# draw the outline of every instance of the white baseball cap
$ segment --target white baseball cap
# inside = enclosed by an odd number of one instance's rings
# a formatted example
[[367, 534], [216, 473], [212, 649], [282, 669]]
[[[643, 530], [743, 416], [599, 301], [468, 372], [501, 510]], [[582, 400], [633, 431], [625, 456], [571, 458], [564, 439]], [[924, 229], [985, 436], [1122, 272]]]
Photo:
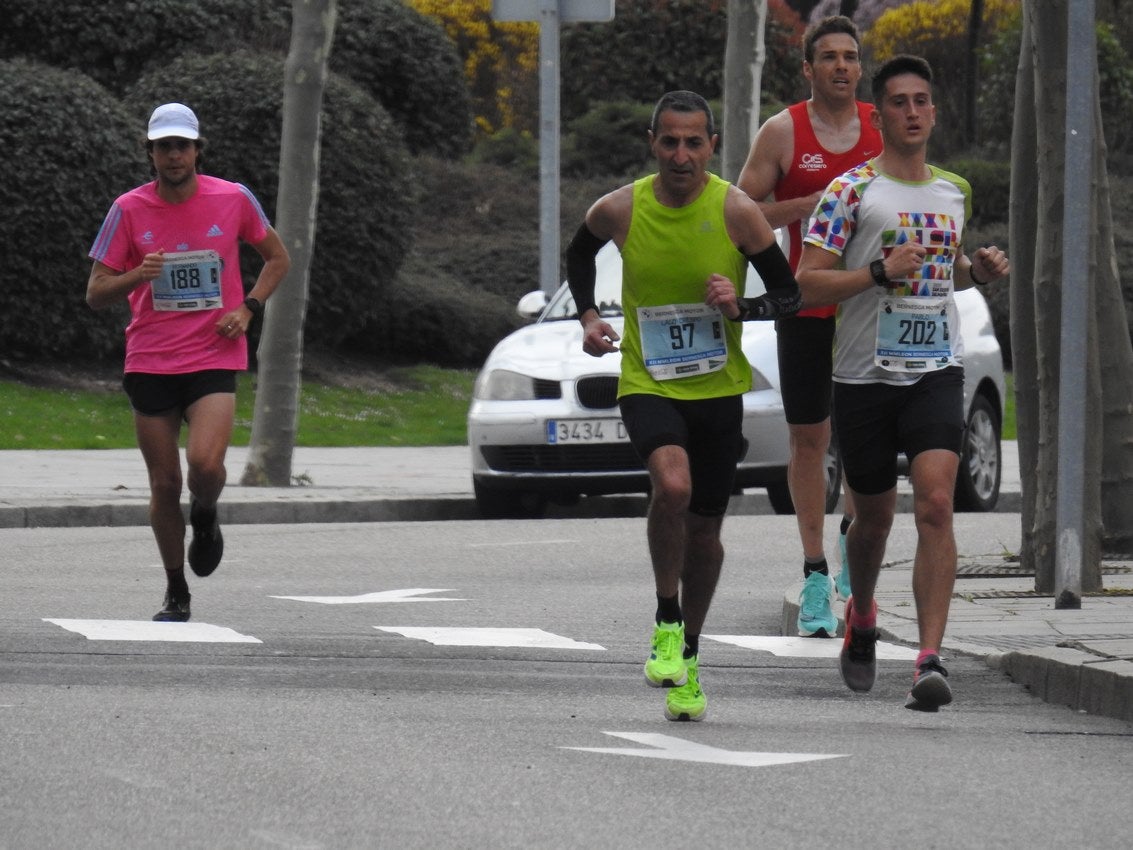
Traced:
[[199, 126], [197, 117], [189, 107], [183, 104], [174, 102], [161, 105], [154, 110], [149, 121], [148, 132], [148, 140], [155, 140], [170, 137], [178, 137], [193, 140], [199, 139]]

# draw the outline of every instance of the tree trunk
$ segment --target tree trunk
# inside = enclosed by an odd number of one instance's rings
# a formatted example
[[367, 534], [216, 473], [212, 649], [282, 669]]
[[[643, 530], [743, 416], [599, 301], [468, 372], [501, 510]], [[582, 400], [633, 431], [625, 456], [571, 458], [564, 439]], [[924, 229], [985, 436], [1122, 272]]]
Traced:
[[[1011, 306], [1020, 462], [1023, 471], [1022, 562], [1036, 571], [1035, 588], [1042, 593], [1054, 593], [1057, 554], [1058, 424], [1060, 377], [1060, 334], [1064, 297], [1073, 297], [1062, 278], [1067, 81], [1066, 77], [1068, 0], [1039, 3], [1029, 0], [1023, 6], [1024, 33], [1016, 91], [1010, 230], [1012, 251]], [[1101, 548], [1121, 556], [1133, 550], [1133, 357], [1117, 271], [1095, 56], [1076, 58], [1094, 63], [1092, 91], [1095, 145], [1091, 158], [1090, 243], [1086, 267], [1080, 270], [1087, 287], [1087, 347], [1081, 374], [1086, 390], [1086, 432], [1082, 493], [1068, 496], [1081, 499], [1084, 517], [1081, 585], [1084, 592], [1101, 590]]]
[[292, 260], [290, 274], [266, 305], [258, 359], [257, 389], [250, 448], [241, 483], [247, 486], [288, 486], [291, 482], [291, 463], [297, 430], [302, 361], [303, 328], [309, 289], [309, 272], [316, 226], [322, 103], [336, 15], [336, 0], [293, 0], [291, 43], [285, 69], [279, 191], [275, 223]]
[[1017, 437], [1022, 489], [1020, 558], [1023, 565], [1033, 568], [1038, 558], [1036, 519], [1038, 515], [1039, 447], [1036, 424], [1039, 419], [1038, 343], [1036, 335], [1034, 293], [1037, 242], [1039, 177], [1037, 161], [1037, 128], [1035, 106], [1035, 66], [1032, 33], [1033, 6], [1027, 2], [1023, 7], [1023, 24], [1019, 64], [1016, 77], [1009, 217], [1009, 243], [1011, 251], [1011, 273], [1009, 281], [1012, 357], [1015, 386]]
[[727, 15], [727, 37], [724, 67], [724, 102], [722, 126], [721, 172], [724, 179], [735, 182], [746, 160], [750, 145], [759, 126], [761, 77], [765, 56], [764, 32], [767, 13], [767, 0], [729, 0]]
[[1106, 149], [1099, 103], [1095, 103], [1096, 151], [1094, 159], [1094, 176], [1097, 193], [1097, 225], [1095, 229], [1099, 255], [1096, 271], [1096, 313], [1099, 337], [1104, 358], [1099, 369], [1101, 402], [1100, 419], [1102, 427], [1100, 510], [1102, 521], [1102, 549], [1107, 555], [1124, 559], [1133, 558], [1133, 349], [1125, 316], [1124, 301], [1117, 264], [1108, 176], [1106, 168]]
[[978, 49], [979, 35], [983, 14], [983, 0], [972, 0], [970, 9], [967, 39], [967, 48], [965, 60], [965, 141], [967, 145], [974, 146], [977, 140]]

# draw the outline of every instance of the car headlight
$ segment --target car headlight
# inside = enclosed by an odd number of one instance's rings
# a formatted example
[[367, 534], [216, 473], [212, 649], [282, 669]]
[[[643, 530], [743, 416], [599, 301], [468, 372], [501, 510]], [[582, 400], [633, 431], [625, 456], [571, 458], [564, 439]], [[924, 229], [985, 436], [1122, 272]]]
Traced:
[[508, 370], [497, 369], [481, 372], [475, 383], [473, 393], [475, 398], [485, 400], [532, 400], [536, 398], [535, 381], [532, 377]]
[[760, 391], [770, 389], [772, 389], [772, 386], [760, 371], [760, 370], [752, 366], [752, 391]]

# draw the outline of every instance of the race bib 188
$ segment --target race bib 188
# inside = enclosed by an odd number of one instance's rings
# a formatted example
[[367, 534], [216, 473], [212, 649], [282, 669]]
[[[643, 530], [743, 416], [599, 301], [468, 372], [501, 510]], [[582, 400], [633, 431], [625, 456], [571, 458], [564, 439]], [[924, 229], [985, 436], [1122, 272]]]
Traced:
[[214, 250], [166, 253], [161, 275], [151, 282], [153, 309], [163, 311], [194, 311], [214, 309], [222, 307], [221, 286], [221, 262], [219, 254]]

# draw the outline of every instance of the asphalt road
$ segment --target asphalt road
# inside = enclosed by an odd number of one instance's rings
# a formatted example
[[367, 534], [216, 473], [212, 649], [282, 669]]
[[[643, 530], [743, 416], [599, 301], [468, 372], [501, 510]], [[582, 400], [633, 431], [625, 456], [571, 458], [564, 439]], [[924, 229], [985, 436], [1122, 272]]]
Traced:
[[[784, 588], [799, 567], [780, 555], [796, 548], [793, 517], [741, 516], [726, 521], [727, 563], [701, 651], [710, 716], [701, 724], [673, 724], [662, 716], [663, 692], [646, 687], [642, 675], [653, 605], [641, 519], [228, 526], [226, 559], [214, 577], [193, 582], [193, 621], [187, 626], [148, 623], [163, 591], [155, 549], [148, 528], [0, 529], [4, 577], [0, 608], [0, 847], [469, 848], [665, 847], [1127, 847], [1133, 814], [1124, 802], [1133, 772], [1133, 726], [1042, 703], [975, 657], [947, 659], [957, 702], [933, 716], [903, 710], [911, 661], [883, 660], [878, 685], [868, 696], [847, 692], [836, 673], [835, 641], [765, 641], [758, 650], [740, 644], [778, 635]], [[962, 550], [999, 551], [1005, 541], [968, 538]], [[894, 535], [889, 556], [900, 559], [912, 536]], [[477, 637], [491, 645], [443, 645]]]

